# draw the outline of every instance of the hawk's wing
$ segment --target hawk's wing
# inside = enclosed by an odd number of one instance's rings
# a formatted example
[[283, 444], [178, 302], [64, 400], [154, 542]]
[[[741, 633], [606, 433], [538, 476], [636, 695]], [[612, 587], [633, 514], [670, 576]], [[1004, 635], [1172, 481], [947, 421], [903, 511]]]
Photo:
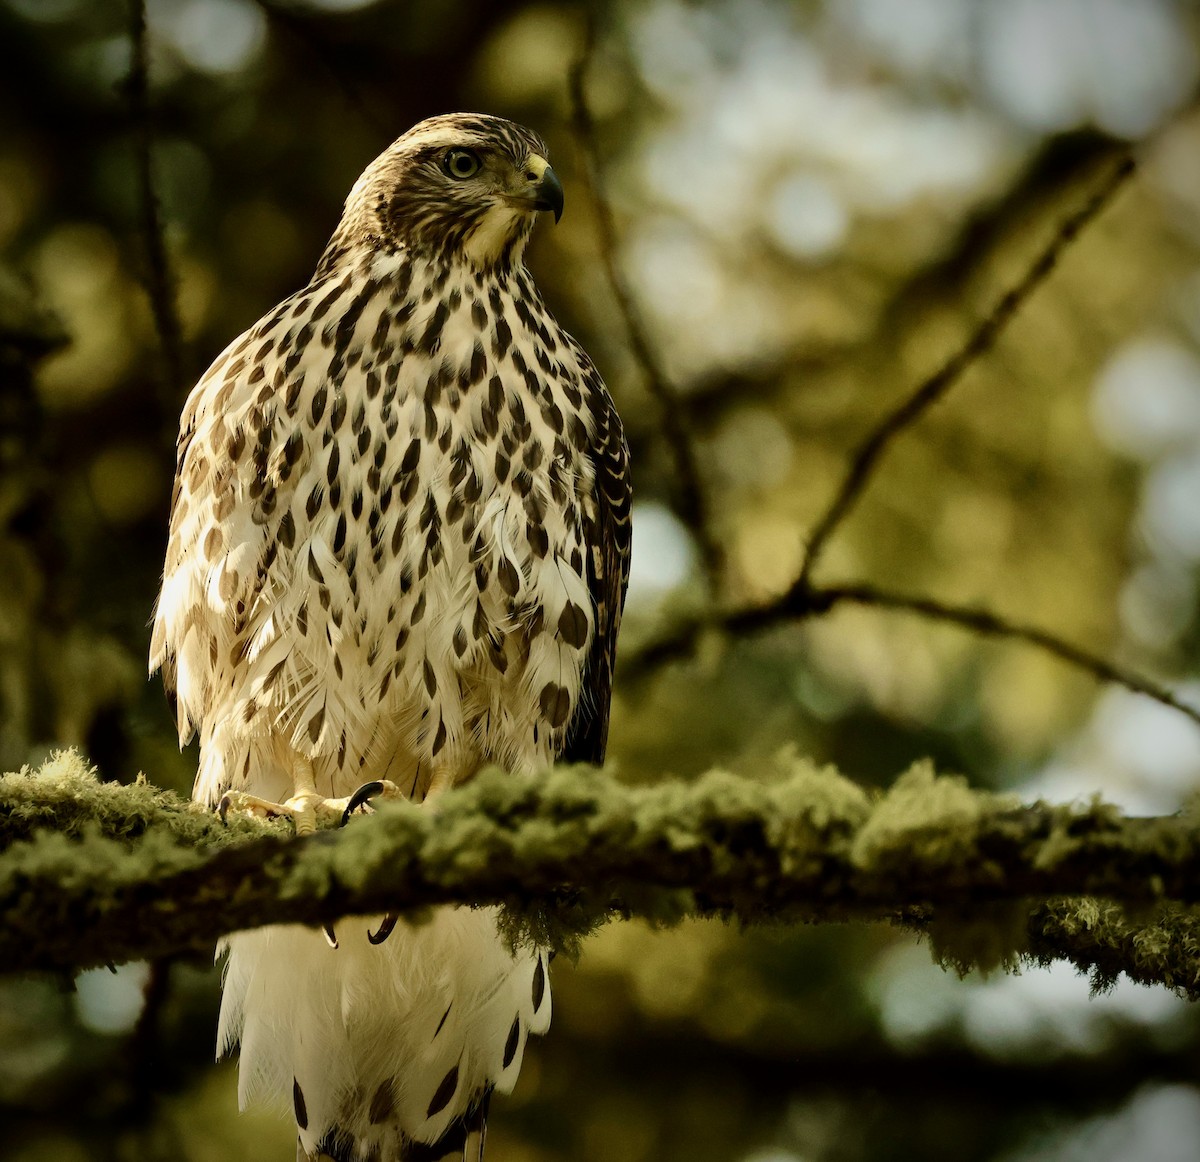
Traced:
[[283, 526], [291, 520], [289, 500], [310, 456], [295, 416], [309, 365], [330, 354], [320, 341], [294, 342], [304, 322], [288, 316], [292, 304], [321, 288], [315, 280], [232, 342], [196, 384], [183, 410], [177, 446], [177, 467], [162, 588], [156, 604], [150, 654], [150, 671], [161, 669], [167, 696], [175, 711], [181, 744], [211, 716], [213, 698], [238, 686], [233, 679], [265, 642], [251, 642], [252, 633], [264, 612], [258, 600], [267, 586], [286, 588], [288, 563], [277, 552]]
[[617, 638], [628, 581], [631, 543], [631, 489], [629, 452], [621, 424], [604, 384], [584, 353], [577, 348], [594, 416], [594, 508], [586, 514], [585, 533], [589, 547], [587, 579], [594, 610], [595, 632], [584, 669], [580, 696], [559, 757], [563, 761], [601, 764], [606, 750]]

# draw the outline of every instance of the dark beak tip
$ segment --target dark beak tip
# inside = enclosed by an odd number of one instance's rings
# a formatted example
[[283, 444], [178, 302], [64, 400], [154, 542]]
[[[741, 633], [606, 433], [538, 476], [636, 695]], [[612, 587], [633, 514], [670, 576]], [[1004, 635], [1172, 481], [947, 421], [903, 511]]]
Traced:
[[540, 210], [548, 210], [553, 212], [556, 225], [561, 218], [564, 205], [564, 193], [561, 183], [553, 169], [548, 167], [545, 171], [536, 189], [537, 197], [535, 207]]

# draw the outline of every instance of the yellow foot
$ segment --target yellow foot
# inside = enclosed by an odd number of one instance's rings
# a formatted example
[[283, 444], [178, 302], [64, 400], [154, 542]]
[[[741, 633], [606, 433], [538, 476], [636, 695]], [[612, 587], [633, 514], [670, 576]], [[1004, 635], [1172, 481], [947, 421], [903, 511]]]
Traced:
[[[231, 791], [224, 794], [218, 805], [218, 812], [223, 823], [230, 809], [261, 818], [287, 817], [292, 819], [296, 835], [301, 836], [314, 833], [321, 821], [337, 819], [342, 826], [356, 810], [368, 807], [372, 799], [404, 799], [404, 793], [393, 783], [386, 780], [376, 780], [365, 783], [349, 796], [334, 799], [322, 796], [315, 789], [311, 761], [297, 756], [293, 772], [294, 795], [281, 804], [243, 792]], [[375, 933], [367, 933], [371, 944], [379, 944], [387, 939], [399, 919], [395, 914], [387, 914]], [[325, 923], [321, 928], [329, 945], [335, 951], [338, 947], [338, 939], [332, 924]]]
[[230, 791], [223, 796], [218, 806], [218, 812], [223, 823], [229, 811], [242, 812], [260, 818], [286, 817], [292, 819], [297, 836], [314, 833], [322, 822], [338, 820], [342, 825], [356, 809], [367, 804], [371, 798], [398, 799], [404, 797], [398, 787], [389, 781], [375, 781], [365, 784], [348, 797], [326, 798], [310, 788], [302, 788], [285, 802], [274, 802], [242, 792]]
[[230, 811], [262, 819], [275, 818], [289, 813], [285, 805], [242, 792], [231, 791], [224, 794], [218, 804], [217, 812], [223, 824], [227, 816]]

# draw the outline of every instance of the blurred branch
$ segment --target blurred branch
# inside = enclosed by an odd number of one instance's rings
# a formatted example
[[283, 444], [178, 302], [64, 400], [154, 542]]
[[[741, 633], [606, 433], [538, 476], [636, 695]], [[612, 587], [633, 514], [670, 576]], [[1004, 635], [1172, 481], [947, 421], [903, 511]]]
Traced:
[[287, 3], [280, 3], [275, 0], [254, 0], [271, 22], [286, 30], [310, 55], [327, 74], [348, 104], [358, 116], [384, 139], [394, 138], [397, 134], [396, 127], [387, 123], [372, 107], [361, 87], [348, 77], [345, 70], [339, 67], [329, 50], [328, 41], [298, 9]]
[[984, 609], [952, 605], [929, 598], [895, 593], [869, 585], [856, 585], [816, 589], [812, 592], [816, 600], [830, 604], [848, 603], [907, 612], [926, 619], [956, 625], [980, 636], [1020, 641], [1033, 646], [1091, 675], [1099, 681], [1113, 683], [1150, 698], [1185, 715], [1200, 725], [1200, 710], [1182, 701], [1165, 686], [1037, 627], [1010, 620]]
[[600, 165], [596, 126], [586, 96], [586, 77], [595, 53], [597, 37], [595, 17], [589, 15], [584, 49], [570, 71], [569, 82], [572, 116], [584, 160], [584, 172], [595, 209], [601, 254], [609, 283], [626, 327], [630, 347], [662, 416], [663, 433], [673, 456], [676, 479], [676, 510], [697, 541], [705, 571], [716, 591], [724, 569], [724, 551], [712, 528], [708, 501], [696, 456], [694, 432], [683, 404], [659, 359], [629, 285], [619, 265], [617, 229]]
[[1128, 145], [1096, 130], [1080, 129], [1050, 136], [1036, 148], [1014, 180], [964, 219], [947, 249], [894, 284], [880, 314], [879, 329], [882, 333], [910, 334], [914, 313], [928, 311], [930, 303], [962, 307], [981, 270], [1018, 236], [1027, 232], [1032, 213], [1043, 214], [1043, 207], [1060, 206], [1072, 191], [1089, 187], [1098, 175], [1118, 165], [1128, 155]]
[[[1053, 1055], [1003, 1056], [933, 1038], [922, 1044], [905, 1043], [902, 1048], [860, 1033], [841, 1044], [806, 1037], [714, 1037], [701, 1023], [684, 1020], [660, 1024], [644, 1019], [634, 1031], [614, 1043], [607, 1025], [560, 1029], [540, 1047], [543, 1068], [549, 1076], [581, 1058], [591, 1062], [597, 1076], [618, 1079], [629, 1089], [653, 1093], [667, 1087], [688, 1094], [703, 1086], [713, 1093], [743, 1087], [759, 1102], [783, 1103], [801, 1093], [810, 1099], [814, 1094], [865, 1095], [920, 1108], [989, 1101], [1004, 1109], [1041, 1104], [1082, 1112], [1111, 1107], [1152, 1079], [1195, 1083], [1195, 1050], [1184, 1038], [1166, 1045], [1142, 1027], [1111, 1029], [1102, 1055], [1062, 1044]], [[536, 1093], [520, 1111], [521, 1120], [553, 1116], [553, 1097]]]
[[776, 602], [720, 612], [683, 621], [643, 647], [622, 665], [622, 675], [637, 677], [658, 666], [690, 654], [703, 632], [717, 629], [729, 634], [754, 632], [791, 621], [821, 616], [843, 603], [903, 611], [931, 620], [956, 625], [981, 636], [1003, 638], [1030, 644], [1105, 682], [1112, 682], [1171, 707], [1200, 724], [1200, 711], [1181, 701], [1163, 685], [1071, 643], [1046, 630], [1016, 622], [986, 610], [949, 604], [932, 598], [899, 594], [866, 584], [813, 586], [811, 576], [831, 536], [850, 514], [892, 443], [960, 380], [967, 369], [993, 346], [1017, 312], [1056, 266], [1062, 253], [1100, 212], [1135, 171], [1134, 160], [1126, 154], [1084, 204], [1067, 216], [1019, 281], [1002, 296], [964, 344], [942, 367], [883, 417], [859, 447], [831, 503], [813, 527], [798, 578]]
[[943, 602], [933, 598], [898, 593], [867, 584], [809, 587], [798, 581], [775, 602], [684, 620], [624, 659], [622, 677], [635, 680], [665, 664], [691, 655], [702, 635], [712, 630], [731, 635], [748, 634], [826, 615], [839, 605], [850, 604], [909, 613], [927, 620], [955, 625], [979, 636], [1023, 642], [1044, 651], [1103, 682], [1110, 682], [1148, 697], [1185, 715], [1200, 726], [1200, 710], [1182, 701], [1164, 685], [1072, 643], [1048, 631], [1006, 618], [986, 609]]
[[161, 345], [164, 368], [162, 399], [165, 414], [173, 419], [184, 378], [182, 330], [176, 307], [176, 284], [170, 265], [162, 211], [154, 177], [152, 120], [150, 108], [146, 10], [144, 0], [130, 0], [131, 64], [125, 87], [129, 100], [135, 133], [137, 176], [147, 268], [145, 284]]
[[[964, 220], [944, 252], [888, 286], [887, 296], [875, 310], [878, 319], [869, 334], [849, 343], [807, 338], [800, 352], [784, 353], [751, 369], [723, 369], [688, 385], [688, 416], [697, 435], [717, 426], [732, 409], [753, 402], [769, 403], [802, 390], [803, 384], [839, 365], [844, 366], [864, 349], [902, 346], [931, 305], [960, 308], [980, 269], [1018, 232], [1026, 231], [1031, 207], [1062, 200], [1063, 192], [1089, 181], [1096, 172], [1116, 164], [1128, 148], [1107, 136], [1082, 129], [1051, 137], [1035, 152], [1015, 182]], [[843, 439], [840, 417], [819, 432], [805, 428], [805, 434], [841, 444], [854, 442], [849, 432]], [[882, 277], [880, 270], [858, 266], [859, 273], [874, 278]]]
[[[988, 964], [1020, 957], [1094, 959], [1102, 942], [1105, 974], [1123, 971], [1200, 996], [1199, 925], [1193, 911], [1161, 903], [1200, 901], [1200, 826], [1190, 818], [1128, 818], [1098, 800], [1084, 806], [1020, 805], [918, 764], [877, 798], [835, 772], [793, 759], [776, 780], [759, 784], [716, 771], [697, 781], [631, 789], [592, 769], [556, 769], [532, 780], [490, 771], [440, 799], [437, 813], [412, 804], [391, 805], [346, 827], [295, 840], [284, 825], [237, 819], [226, 829], [211, 815], [145, 783], [127, 787], [98, 783], [75, 754], [53, 758], [40, 772], [0, 777], [0, 961], [10, 970], [79, 968], [111, 961], [159, 956], [201, 947], [230, 931], [271, 923], [333, 923], [350, 914], [408, 911], [442, 903], [503, 904], [515, 909], [515, 932], [562, 945], [611, 916], [638, 915], [669, 923], [687, 915], [718, 915], [746, 922], [878, 919], [929, 929], [938, 955], [961, 966], [976, 963], [971, 925], [992, 924]], [[1062, 902], [1075, 894], [1138, 904], [1136, 920], [1089, 899]], [[1010, 910], [1006, 923], [993, 923], [988, 908]], [[1174, 942], [1158, 935], [1169, 924]]]
[[828, 541], [854, 508], [891, 444], [949, 391], [981, 356], [990, 350], [1023, 305], [1055, 268], [1063, 252], [1104, 208], [1136, 170], [1134, 159], [1126, 154], [1086, 202], [1068, 215], [1017, 283], [1004, 293], [962, 346], [941, 367], [880, 420], [851, 458], [851, 463], [828, 508], [817, 520], [810, 534], [797, 586], [806, 589]]

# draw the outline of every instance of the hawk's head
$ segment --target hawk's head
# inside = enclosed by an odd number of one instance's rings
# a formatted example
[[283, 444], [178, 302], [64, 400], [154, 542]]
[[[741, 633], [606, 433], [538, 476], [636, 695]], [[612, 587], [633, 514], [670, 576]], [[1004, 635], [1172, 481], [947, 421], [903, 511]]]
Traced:
[[538, 210], [552, 210], [557, 221], [563, 206], [563, 188], [547, 161], [545, 143], [528, 129], [501, 118], [479, 114], [449, 114], [428, 119], [410, 129], [368, 167], [351, 191], [335, 244], [351, 245], [368, 238], [374, 245], [397, 246], [453, 261], [461, 260], [482, 269], [506, 266], [520, 256]]

